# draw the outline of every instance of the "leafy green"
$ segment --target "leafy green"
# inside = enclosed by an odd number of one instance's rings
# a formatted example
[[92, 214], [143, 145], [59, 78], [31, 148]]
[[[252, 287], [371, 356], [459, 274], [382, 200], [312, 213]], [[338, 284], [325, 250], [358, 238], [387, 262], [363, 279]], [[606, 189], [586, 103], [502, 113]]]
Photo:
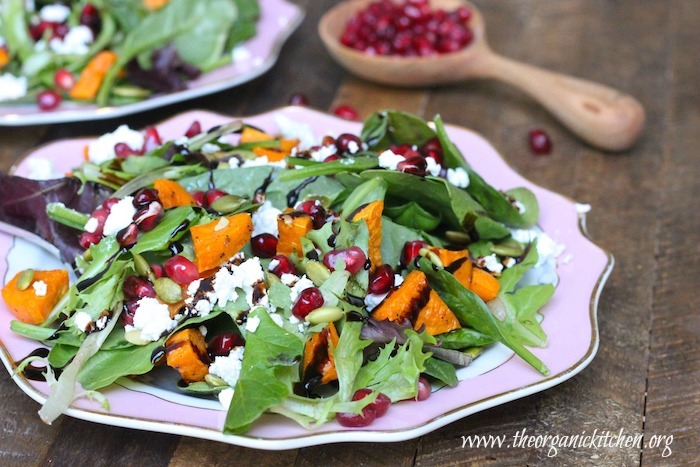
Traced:
[[261, 320], [255, 332], [247, 334], [246, 346], [240, 375], [226, 419], [224, 432], [228, 434], [243, 433], [265, 410], [281, 404], [290, 396], [293, 378], [293, 367], [271, 364], [270, 360], [284, 356], [288, 358], [297, 358], [302, 355], [303, 345], [301, 339], [277, 326], [263, 309], [258, 308], [249, 315], [249, 320], [252, 316]]
[[398, 265], [404, 244], [408, 241], [423, 239], [420, 233], [407, 227], [397, 224], [385, 217], [382, 218], [382, 236], [381, 253], [383, 262], [394, 267]]
[[420, 117], [404, 112], [389, 110], [383, 110], [372, 115], [366, 120], [361, 133], [361, 139], [368, 144], [370, 148], [380, 151], [387, 148], [392, 144], [404, 144], [421, 146], [429, 140], [435, 137], [435, 132]]
[[[210, 0], [206, 2], [196, 2], [194, 11], [190, 11], [192, 15], [197, 17], [201, 16], [202, 20], [192, 28], [185, 32], [176, 36], [173, 42], [181, 58], [187, 62], [201, 68], [206, 67], [220, 58], [226, 46], [228, 36], [237, 16], [236, 5], [229, 0]], [[201, 15], [198, 10], [204, 11]]]
[[424, 373], [443, 382], [451, 387], [455, 387], [459, 383], [456, 373], [455, 366], [451, 363], [433, 357], [429, 357], [425, 362], [425, 368]]
[[340, 172], [361, 172], [368, 169], [378, 167], [378, 159], [370, 155], [363, 155], [359, 153], [353, 157], [349, 157], [330, 162], [321, 162], [298, 169], [286, 171], [280, 175], [279, 180], [284, 181], [296, 180], [311, 177], [325, 175], [333, 175]]
[[115, 350], [101, 350], [85, 362], [78, 374], [78, 379], [85, 389], [94, 390], [108, 386], [122, 376], [144, 374], [151, 370], [154, 364], [152, 360], [154, 351], [164, 345], [165, 339], [161, 339], [143, 346], [136, 346]]
[[398, 224], [424, 231], [432, 231], [441, 223], [441, 214], [434, 215], [422, 208], [418, 203], [412, 201], [401, 205], [395, 206], [385, 207], [384, 214], [389, 217]]
[[137, 242], [131, 250], [134, 253], [140, 253], [157, 251], [165, 249], [172, 243], [187, 233], [188, 229], [183, 229], [182, 226], [194, 225], [197, 218], [198, 217], [192, 207], [187, 206], [183, 206], [167, 210], [158, 224], [153, 230], [142, 233]]
[[[494, 188], [484, 180], [481, 176], [471, 169], [467, 169], [470, 181], [466, 190], [486, 211], [495, 220], [512, 227], [523, 228], [530, 228], [534, 223], [531, 218], [531, 214], [526, 217], [517, 210], [504, 194]], [[519, 196], [524, 197], [527, 189], [521, 188], [519, 192]], [[528, 202], [533, 202], [534, 196]], [[535, 208], [531, 207], [533, 213]]]
[[463, 349], [476, 346], [483, 346], [494, 342], [494, 338], [470, 328], [462, 327], [462, 328], [443, 334], [436, 336], [442, 347], [448, 349]]
[[443, 151], [443, 156], [446, 166], [453, 169], [460, 168], [460, 167], [466, 170], [469, 169], [469, 165], [464, 157], [451, 140], [445, 129], [444, 125], [440, 116], [436, 115], [433, 120], [435, 125], [437, 134]]
[[348, 217], [359, 208], [374, 201], [380, 200], [384, 200], [387, 188], [386, 182], [380, 178], [374, 178], [365, 182], [353, 189], [350, 195], [344, 200], [340, 214], [343, 219]]
[[335, 361], [339, 385], [339, 397], [341, 401], [349, 401], [352, 397], [354, 393], [354, 385], [356, 377], [363, 363], [363, 349], [370, 345], [371, 341], [360, 339], [360, 334], [362, 327], [362, 323], [356, 322], [346, 322], [340, 335], [337, 347], [331, 345], [330, 349]]

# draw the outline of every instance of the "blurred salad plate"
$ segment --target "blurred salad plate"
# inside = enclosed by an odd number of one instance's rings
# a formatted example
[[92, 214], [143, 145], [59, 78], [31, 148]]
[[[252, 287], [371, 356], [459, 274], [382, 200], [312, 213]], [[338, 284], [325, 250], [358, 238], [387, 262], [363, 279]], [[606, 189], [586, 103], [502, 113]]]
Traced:
[[[52, 9], [38, 4], [32, 13], [23, 0], [10, 0], [4, 5], [0, 19], [0, 88], [0, 126], [13, 126], [46, 124], [114, 118], [152, 109], [221, 91], [247, 82], [263, 74], [275, 64], [284, 43], [302, 21], [305, 12], [287, 0], [217, 0], [216, 8], [191, 0], [151, 1], [135, 0], [134, 9], [139, 9], [140, 15], [125, 13], [124, 2], [95, 2], [99, 7], [75, 1]], [[26, 22], [18, 31], [9, 26], [20, 21]], [[201, 50], [215, 50], [211, 56], [203, 56]], [[221, 34], [211, 34], [217, 27]], [[95, 89], [96, 80], [103, 84]]]

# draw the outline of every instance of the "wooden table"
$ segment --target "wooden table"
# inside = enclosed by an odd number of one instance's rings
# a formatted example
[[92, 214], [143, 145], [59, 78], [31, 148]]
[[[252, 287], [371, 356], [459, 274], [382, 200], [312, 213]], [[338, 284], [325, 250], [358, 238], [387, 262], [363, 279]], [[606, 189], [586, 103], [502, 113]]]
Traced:
[[[593, 240], [616, 256], [616, 266], [600, 298], [599, 317], [601, 345], [590, 366], [569, 381], [547, 391], [465, 418], [421, 438], [393, 444], [339, 444], [279, 452], [266, 452], [189, 438], [110, 427], [63, 417], [52, 426], [43, 425], [36, 416], [37, 405], [20, 391], [5, 373], [0, 378], [0, 465], [190, 465], [199, 464], [348, 465], [523, 464], [690, 465], [700, 458], [700, 297], [698, 279], [700, 275], [700, 157], [700, 78], [697, 53], [700, 40], [700, 6], [696, 0], [645, 1], [563, 0], [474, 0], [483, 10], [494, 49], [515, 58], [614, 86], [637, 96], [647, 109], [647, 127], [640, 142], [629, 152], [608, 155], [582, 144], [528, 98], [509, 88], [490, 82], [473, 82], [436, 89], [397, 90], [354, 79], [334, 63], [324, 51], [314, 30], [320, 16], [334, 0], [297, 0], [307, 11], [306, 21], [285, 46], [279, 62], [265, 76], [230, 91], [119, 120], [25, 128], [0, 128], [0, 169], [6, 170], [32, 146], [59, 138], [107, 132], [123, 121], [136, 128], [191, 108], [205, 108], [242, 117], [285, 105], [294, 91], [309, 95], [312, 107], [326, 110], [341, 102], [353, 105], [365, 115], [379, 108], [396, 108], [430, 116], [439, 112], [445, 121], [474, 129], [484, 135], [520, 173], [536, 183], [593, 206], [587, 225]], [[532, 435], [570, 435], [592, 430], [641, 434], [648, 443], [654, 435], [673, 435], [672, 454], [664, 459], [662, 447], [560, 449], [557, 458], [548, 458], [545, 448], [462, 448], [462, 435], [512, 435], [524, 429]], [[554, 140], [553, 154], [540, 158], [530, 153], [526, 140], [529, 129], [543, 127]]]

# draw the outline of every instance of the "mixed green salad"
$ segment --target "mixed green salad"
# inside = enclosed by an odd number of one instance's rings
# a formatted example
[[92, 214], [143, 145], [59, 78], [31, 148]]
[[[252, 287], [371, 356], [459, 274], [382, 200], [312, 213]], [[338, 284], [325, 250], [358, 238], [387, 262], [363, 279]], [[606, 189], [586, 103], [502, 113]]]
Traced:
[[82, 102], [94, 102], [101, 106], [131, 103], [145, 98], [154, 93], [172, 92], [184, 89], [187, 82], [202, 73], [232, 62], [236, 45], [255, 34], [259, 8], [258, 0], [82, 0], [65, 1], [44, 0], [5, 0], [0, 7], [0, 102], [36, 102], [42, 110], [53, 110], [65, 98]]
[[[22, 271], [3, 287], [6, 306], [20, 319], [12, 322], [12, 331], [51, 347], [47, 354], [27, 358], [16, 371], [41, 368], [52, 392], [39, 414], [50, 423], [77, 397], [97, 398], [108, 408], [108, 401], [98, 392], [120, 378], [169, 367], [181, 377], [180, 390], [199, 397], [217, 397], [228, 410], [224, 433], [243, 433], [265, 412], [279, 413], [310, 428], [335, 419], [343, 426], [365, 426], [385, 413], [392, 403], [429, 398], [431, 383], [458, 385], [457, 369], [469, 365], [490, 344], [501, 342], [543, 375], [548, 367], [526, 348], [547, 344], [538, 312], [554, 294], [554, 284], [521, 280], [538, 265], [538, 201], [527, 188], [498, 191], [472, 170], [449, 137], [439, 116], [430, 122], [402, 112], [381, 111], [366, 120], [360, 134], [329, 135], [311, 145], [301, 122], [286, 121], [284, 135], [237, 121], [205, 130], [195, 121], [183, 138], [162, 142], [155, 127], [140, 133], [123, 127], [94, 141], [86, 149], [87, 160], [65, 179], [33, 181], [2, 174], [0, 219], [39, 233], [60, 248], [79, 276], [71, 285], [52, 271]], [[119, 145], [129, 145], [135, 153], [123, 156]], [[35, 196], [17, 196], [29, 188]]]

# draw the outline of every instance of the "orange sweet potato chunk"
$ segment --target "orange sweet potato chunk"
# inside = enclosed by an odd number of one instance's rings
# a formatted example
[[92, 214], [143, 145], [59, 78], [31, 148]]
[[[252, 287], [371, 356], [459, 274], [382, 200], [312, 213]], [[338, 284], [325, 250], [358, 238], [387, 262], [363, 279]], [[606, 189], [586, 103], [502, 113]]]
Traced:
[[250, 241], [253, 228], [252, 219], [250, 213], [242, 213], [219, 218], [206, 224], [191, 227], [190, 232], [192, 236], [195, 255], [195, 261], [200, 273], [218, 267], [228, 260]]
[[391, 292], [372, 313], [372, 317], [377, 320], [385, 320], [401, 322], [408, 318], [412, 322], [419, 311], [425, 306], [429, 299], [429, 288], [427, 278], [423, 272], [416, 270], [412, 270], [408, 275], [399, 288]]
[[306, 381], [320, 374], [321, 378], [321, 384], [325, 384], [338, 379], [333, 353], [330, 350], [330, 346], [337, 347], [339, 338], [334, 323], [330, 322], [324, 329], [319, 332], [313, 333], [307, 340], [302, 361], [302, 380]]
[[177, 332], [170, 337], [166, 342], [166, 359], [167, 365], [177, 370], [185, 382], [191, 382], [202, 381], [208, 373], [208, 362], [206, 342], [203, 335], [198, 329], [188, 328]]
[[154, 181], [154, 188], [157, 190], [159, 198], [164, 209], [181, 206], [196, 205], [196, 202], [193, 196], [178, 183], [174, 181], [165, 179], [158, 179]]
[[431, 290], [428, 302], [419, 312], [414, 325], [414, 330], [418, 330], [425, 324], [425, 330], [431, 335], [437, 335], [461, 328], [459, 321], [455, 315], [443, 301], [435, 291]]
[[[19, 272], [2, 290], [2, 296], [7, 306], [17, 319], [27, 324], [40, 324], [44, 322], [51, 311], [61, 298], [67, 293], [69, 286], [69, 279], [67, 270], [48, 270], [42, 271], [36, 270], [32, 282], [25, 290], [19, 290], [16, 283], [23, 272]], [[45, 293], [43, 293], [44, 286], [45, 284]]]
[[471, 290], [486, 302], [492, 300], [497, 296], [500, 289], [500, 282], [491, 274], [479, 268], [472, 268], [471, 283], [469, 287]]
[[354, 214], [352, 220], [357, 221], [361, 219], [365, 220], [367, 224], [369, 232], [369, 256], [373, 270], [382, 264], [381, 248], [382, 240], [382, 215], [385, 203], [381, 200], [377, 200], [362, 207]]
[[302, 213], [293, 212], [291, 213], [285, 213], [278, 216], [278, 221], [279, 239], [277, 247], [277, 254], [289, 256], [295, 251], [300, 255], [302, 254], [302, 247], [301, 238], [313, 229], [313, 221], [311, 217]]

